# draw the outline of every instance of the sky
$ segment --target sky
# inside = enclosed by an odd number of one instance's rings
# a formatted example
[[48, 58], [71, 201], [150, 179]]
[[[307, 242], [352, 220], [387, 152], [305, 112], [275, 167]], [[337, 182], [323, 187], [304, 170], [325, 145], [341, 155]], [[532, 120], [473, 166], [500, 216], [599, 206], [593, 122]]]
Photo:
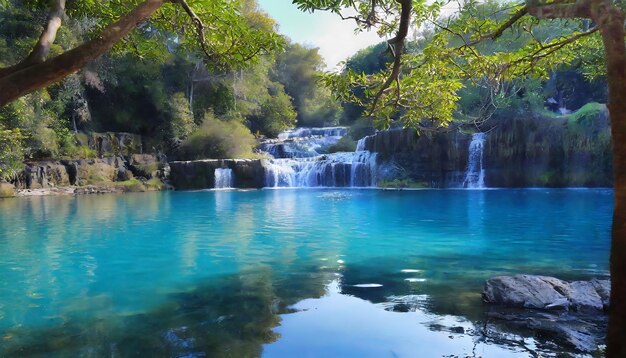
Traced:
[[324, 57], [328, 70], [333, 70], [339, 62], [345, 60], [359, 50], [385, 40], [378, 36], [374, 30], [354, 35], [355, 24], [352, 20], [343, 20], [337, 15], [327, 12], [320, 12], [308, 13], [302, 12], [288, 0], [259, 0], [262, 9], [279, 23], [279, 32], [289, 37], [292, 41], [300, 43], [309, 47], [318, 47], [320, 54]]

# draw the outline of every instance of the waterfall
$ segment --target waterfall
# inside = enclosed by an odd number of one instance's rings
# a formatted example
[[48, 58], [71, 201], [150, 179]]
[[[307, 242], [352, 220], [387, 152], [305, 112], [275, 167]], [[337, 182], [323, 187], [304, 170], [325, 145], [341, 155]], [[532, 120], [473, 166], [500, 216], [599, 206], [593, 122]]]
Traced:
[[234, 177], [232, 169], [224, 168], [216, 168], [214, 172], [215, 181], [214, 188], [217, 189], [223, 189], [232, 188], [234, 185]]
[[485, 173], [483, 165], [485, 135], [486, 133], [474, 133], [469, 148], [468, 165], [463, 186], [472, 189], [476, 189], [485, 188], [484, 181]]
[[364, 150], [365, 142], [360, 139], [355, 152], [342, 152], [327, 154], [330, 147], [335, 144], [347, 134], [347, 127], [324, 127], [322, 128], [298, 128], [285, 131], [279, 134], [277, 139], [267, 140], [261, 144], [261, 150], [270, 155], [271, 159], [263, 160], [263, 165], [265, 172], [265, 187], [368, 187], [376, 185], [377, 161], [376, 154]]
[[314, 136], [331, 137], [344, 137], [347, 133], [347, 127], [320, 127], [318, 128], [297, 128], [289, 130], [282, 132], [278, 135], [278, 140], [284, 140], [292, 138], [301, 138]]
[[357, 151], [363, 151], [365, 150], [365, 146], [367, 137], [365, 137], [360, 139], [359, 139], [357, 143], [356, 150]]
[[265, 183], [267, 187], [370, 187], [376, 185], [376, 154], [368, 151], [336, 153], [309, 158], [290, 159], [286, 158], [266, 160], [264, 164], [266, 172]]

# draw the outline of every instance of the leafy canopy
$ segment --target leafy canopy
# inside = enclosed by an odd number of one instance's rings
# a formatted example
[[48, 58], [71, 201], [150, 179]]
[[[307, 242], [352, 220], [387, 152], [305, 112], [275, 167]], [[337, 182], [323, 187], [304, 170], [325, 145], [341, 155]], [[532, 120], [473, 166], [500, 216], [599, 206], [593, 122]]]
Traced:
[[[409, 20], [415, 37], [428, 37], [420, 47], [405, 49], [397, 45], [406, 39], [397, 35], [389, 41], [389, 52], [397, 58], [401, 71], [394, 72], [394, 64], [390, 62], [385, 70], [371, 74], [347, 69], [339, 74], [331, 73], [324, 76], [322, 80], [340, 100], [370, 107], [369, 113], [373, 116], [378, 127], [387, 128], [396, 120], [405, 125], [428, 131], [449, 124], [456, 113], [460, 90], [471, 83], [485, 83], [494, 88], [499, 88], [515, 79], [531, 77], [546, 78], [548, 74], [562, 66], [581, 64], [587, 77], [594, 78], [603, 74], [601, 41], [597, 29], [583, 20], [540, 20], [523, 11], [525, 5], [492, 1], [480, 2], [473, 0], [459, 2], [407, 0], [293, 0], [304, 11], [326, 10], [339, 14], [345, 19], [355, 20], [358, 30], [377, 25], [380, 35], [392, 36], [399, 28], [402, 18], [401, 6], [411, 9]], [[563, 31], [545, 31], [559, 26]], [[558, 26], [544, 26], [548, 21]], [[508, 23], [512, 18], [516, 20], [512, 25]]]

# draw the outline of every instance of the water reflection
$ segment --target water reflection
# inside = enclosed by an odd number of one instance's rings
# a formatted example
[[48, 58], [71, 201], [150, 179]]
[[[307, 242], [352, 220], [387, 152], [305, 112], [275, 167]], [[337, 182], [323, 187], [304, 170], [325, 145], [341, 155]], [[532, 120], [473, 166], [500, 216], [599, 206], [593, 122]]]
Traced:
[[496, 356], [533, 350], [554, 353], [564, 348], [535, 340], [531, 331], [494, 324], [479, 300], [483, 282], [492, 275], [522, 272], [553, 275], [568, 279], [585, 279], [606, 275], [611, 201], [610, 191], [433, 191], [393, 192], [369, 190], [265, 190], [245, 192], [164, 193], [0, 200], [0, 320], [0, 356], [98, 356], [105, 355], [212, 356], [305, 355], [298, 347], [311, 342], [311, 355], [362, 353], [363, 341], [372, 342], [371, 352], [416, 356], [408, 350], [441, 343], [442, 354]]

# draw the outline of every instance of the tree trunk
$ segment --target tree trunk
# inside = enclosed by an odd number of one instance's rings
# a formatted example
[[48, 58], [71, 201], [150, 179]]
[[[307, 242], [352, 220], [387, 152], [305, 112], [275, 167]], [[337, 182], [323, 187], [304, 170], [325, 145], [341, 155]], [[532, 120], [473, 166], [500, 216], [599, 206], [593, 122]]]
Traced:
[[118, 21], [108, 26], [98, 37], [60, 55], [46, 61], [24, 68], [0, 78], [0, 107], [26, 94], [60, 81], [69, 75], [79, 70], [87, 64], [105, 53], [130, 32], [156, 12], [167, 0], [146, 0]]
[[624, 15], [619, 9], [606, 2], [598, 4], [598, 15], [596, 19], [600, 27], [605, 50], [609, 88], [609, 95], [608, 106], [610, 114], [613, 149], [614, 189], [614, 208], [612, 230], [611, 253], [610, 263], [611, 267], [611, 291], [608, 334], [607, 332], [607, 358], [626, 358], [626, 53], [624, 23]]

